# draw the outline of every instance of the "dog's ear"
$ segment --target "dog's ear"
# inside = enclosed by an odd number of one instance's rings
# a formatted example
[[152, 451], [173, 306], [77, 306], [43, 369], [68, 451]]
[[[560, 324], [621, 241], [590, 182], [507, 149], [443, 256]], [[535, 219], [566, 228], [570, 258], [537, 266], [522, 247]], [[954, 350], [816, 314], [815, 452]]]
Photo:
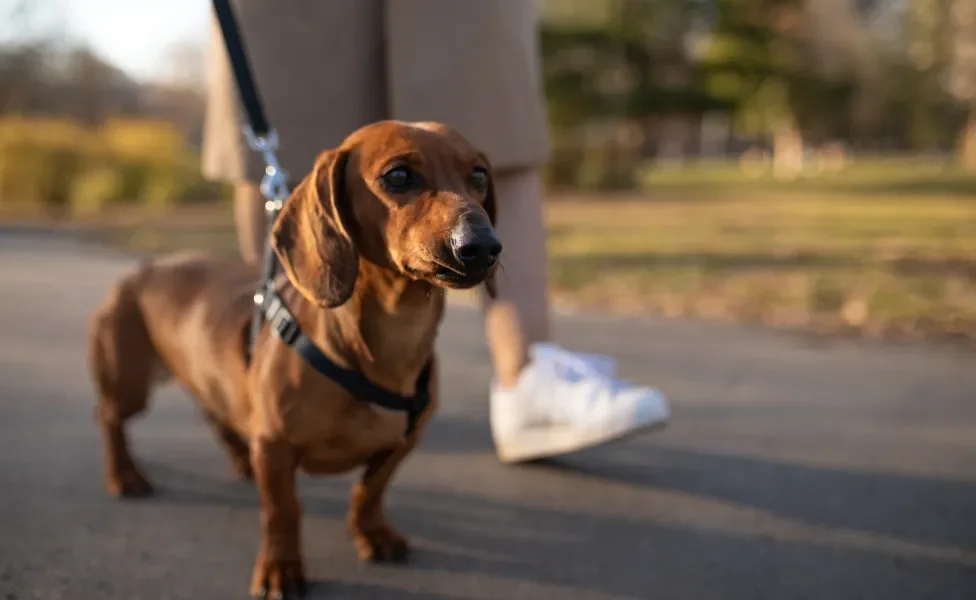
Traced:
[[311, 173], [305, 177], [287, 200], [272, 229], [271, 244], [290, 281], [306, 299], [322, 308], [331, 308], [344, 304], [351, 296], [358, 273], [358, 250], [348, 230], [351, 223], [351, 208], [344, 181], [348, 152], [340, 150], [322, 152], [317, 159]]

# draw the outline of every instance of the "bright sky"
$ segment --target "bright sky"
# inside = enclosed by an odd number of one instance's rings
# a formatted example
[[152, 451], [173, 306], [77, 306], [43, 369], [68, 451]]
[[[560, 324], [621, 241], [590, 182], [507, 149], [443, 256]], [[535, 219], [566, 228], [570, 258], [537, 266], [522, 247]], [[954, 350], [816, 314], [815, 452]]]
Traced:
[[137, 78], [146, 79], [160, 75], [165, 63], [165, 55], [169, 45], [189, 39], [205, 43], [209, 25], [210, 1], [203, 0], [39, 0], [43, 3], [50, 2], [60, 5], [60, 24], [65, 32], [73, 38], [87, 42], [98, 54]]

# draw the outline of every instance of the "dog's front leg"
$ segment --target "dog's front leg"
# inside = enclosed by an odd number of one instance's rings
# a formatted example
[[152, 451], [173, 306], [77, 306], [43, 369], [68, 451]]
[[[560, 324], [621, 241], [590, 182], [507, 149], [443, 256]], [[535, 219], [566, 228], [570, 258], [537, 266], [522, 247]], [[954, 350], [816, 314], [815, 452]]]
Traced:
[[302, 560], [300, 532], [301, 508], [297, 497], [296, 482], [297, 463], [294, 448], [283, 440], [258, 438], [251, 445], [251, 462], [260, 496], [262, 538], [251, 584], [251, 594], [259, 598], [278, 599], [284, 600], [304, 596], [306, 585]]
[[384, 452], [372, 458], [367, 464], [361, 480], [353, 485], [351, 503], [347, 519], [347, 524], [360, 559], [367, 562], [400, 561], [405, 560], [409, 549], [406, 539], [387, 522], [383, 505], [384, 492], [396, 468], [414, 445], [408, 441], [406, 446], [392, 451]]
[[354, 541], [359, 558], [364, 561], [401, 561], [407, 557], [409, 546], [405, 538], [390, 525], [386, 518], [383, 503], [385, 492], [397, 469], [417, 444], [429, 420], [435, 412], [438, 404], [437, 363], [433, 362], [430, 377], [430, 402], [425, 412], [421, 415], [411, 436], [395, 449], [378, 454], [369, 460], [360, 481], [353, 485], [350, 509], [347, 516], [347, 524]]

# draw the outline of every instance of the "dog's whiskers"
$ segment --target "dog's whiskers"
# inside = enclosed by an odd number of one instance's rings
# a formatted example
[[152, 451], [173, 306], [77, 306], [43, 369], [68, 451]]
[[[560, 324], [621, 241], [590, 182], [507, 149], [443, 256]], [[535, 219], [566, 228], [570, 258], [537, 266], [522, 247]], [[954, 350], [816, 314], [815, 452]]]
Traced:
[[433, 243], [428, 243], [409, 254], [404, 262], [407, 263], [418, 257], [436, 265], [457, 272], [455, 269], [435, 258], [431, 249], [437, 245]]
[[434, 264], [441, 267], [449, 270], [459, 275], [463, 275], [463, 272], [435, 258], [431, 258], [430, 261]]

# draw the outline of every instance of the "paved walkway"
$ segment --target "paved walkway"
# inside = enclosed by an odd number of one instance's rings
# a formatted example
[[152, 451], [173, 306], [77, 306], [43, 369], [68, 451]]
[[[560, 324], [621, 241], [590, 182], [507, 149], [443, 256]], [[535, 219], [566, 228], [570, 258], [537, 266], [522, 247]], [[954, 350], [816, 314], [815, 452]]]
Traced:
[[[504, 468], [493, 459], [486, 419], [487, 358], [477, 312], [459, 306], [451, 310], [442, 341], [446, 359], [445, 403], [420, 451], [405, 466], [390, 492], [391, 517], [417, 549], [410, 566], [359, 566], [342, 526], [349, 478], [303, 480], [305, 546], [313, 598], [468, 599], [841, 600], [976, 599], [976, 357], [951, 350], [848, 342], [825, 345], [780, 332], [688, 322], [566, 316], [557, 323], [557, 338], [580, 349], [616, 354], [624, 375], [660, 386], [674, 401], [674, 421], [670, 429], [541, 465]], [[92, 419], [93, 396], [83, 363], [86, 316], [110, 284], [131, 262], [124, 257], [54, 238], [0, 232], [0, 600], [18, 599], [244, 599], [257, 541], [258, 514], [255, 490], [232, 479], [223, 455], [186, 397], [176, 388], [159, 395], [150, 414], [134, 426], [134, 449], [162, 493], [147, 501], [119, 503], [107, 498], [100, 489], [100, 447]]]

